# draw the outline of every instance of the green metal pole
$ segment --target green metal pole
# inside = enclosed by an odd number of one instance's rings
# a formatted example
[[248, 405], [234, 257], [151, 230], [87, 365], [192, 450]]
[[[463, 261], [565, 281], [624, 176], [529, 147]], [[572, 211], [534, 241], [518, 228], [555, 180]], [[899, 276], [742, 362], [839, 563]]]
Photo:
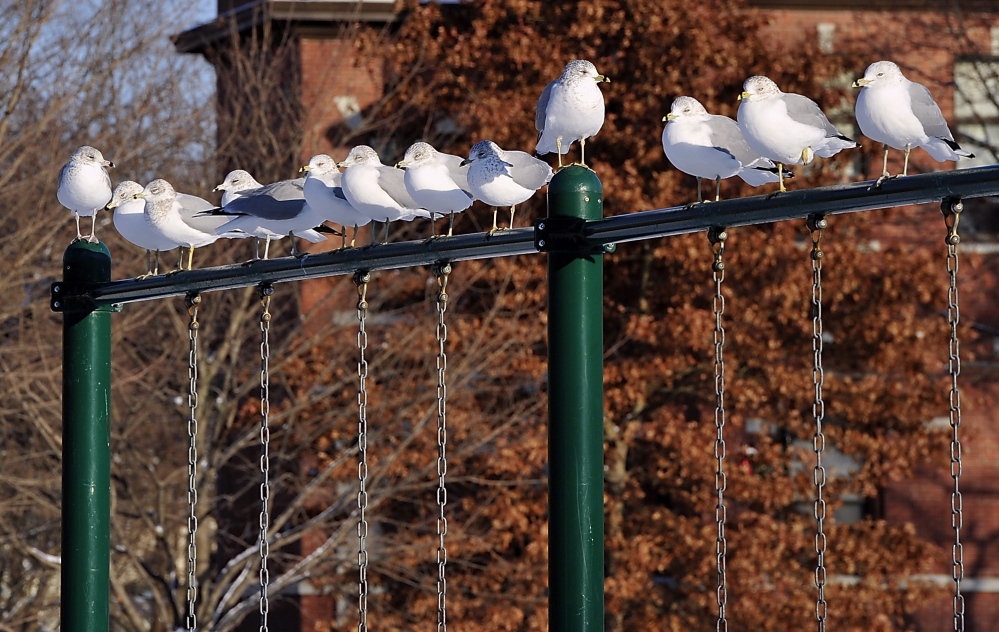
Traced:
[[[601, 632], [604, 625], [603, 516], [603, 385], [602, 254], [578, 250], [549, 252], [549, 558], [549, 631], [554, 632]], [[571, 166], [558, 171], [548, 188], [549, 217], [572, 217], [590, 220], [602, 217], [602, 186], [595, 173], [581, 166]]]
[[[61, 617], [61, 632], [107, 632], [109, 625], [110, 503], [110, 352], [111, 340], [110, 311], [96, 311], [84, 305], [64, 306], [63, 351], [63, 431]], [[69, 295], [90, 284], [109, 282], [111, 277], [111, 255], [103, 244], [78, 241], [70, 245], [64, 256], [64, 280], [59, 290]]]

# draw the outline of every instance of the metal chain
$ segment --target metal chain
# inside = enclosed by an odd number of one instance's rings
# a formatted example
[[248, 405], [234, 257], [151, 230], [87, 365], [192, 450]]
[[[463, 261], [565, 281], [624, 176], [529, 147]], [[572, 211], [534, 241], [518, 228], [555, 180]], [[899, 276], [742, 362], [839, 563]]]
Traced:
[[269, 358], [270, 354], [269, 333], [271, 319], [270, 306], [274, 289], [270, 284], [263, 284], [258, 289], [262, 310], [260, 318], [261, 340], [260, 351], [261, 367], [260, 380], [261, 406], [260, 441], [261, 447], [260, 468], [261, 478], [258, 552], [260, 557], [259, 580], [259, 594], [260, 632], [268, 632], [269, 601], [268, 597], [269, 579], [269, 571], [268, 567], [269, 549], [268, 533], [269, 527], [269, 500], [270, 496], [269, 473], [269, 446], [270, 440], [269, 417], [270, 408], [269, 395]]
[[190, 317], [189, 328], [189, 386], [188, 401], [189, 413], [187, 430], [189, 438], [188, 457], [188, 502], [189, 506], [188, 525], [189, 536], [188, 541], [187, 611], [186, 624], [187, 630], [192, 632], [197, 629], [196, 603], [198, 590], [197, 579], [197, 539], [198, 519], [196, 513], [198, 499], [197, 482], [197, 443], [198, 425], [196, 414], [198, 403], [197, 381], [198, 377], [198, 363], [197, 348], [199, 323], [197, 319], [201, 298], [197, 293], [187, 294], [186, 303]]
[[962, 457], [959, 430], [961, 423], [961, 406], [958, 379], [961, 370], [958, 326], [960, 318], [957, 281], [958, 265], [957, 249], [960, 239], [957, 231], [963, 204], [958, 198], [943, 201], [942, 208], [947, 229], [947, 270], [949, 278], [947, 318], [950, 328], [948, 370], [951, 380], [949, 396], [949, 418], [952, 434], [950, 449], [950, 472], [953, 480], [952, 505], [952, 527], [954, 531], [954, 543], [952, 549], [952, 575], [954, 583], [953, 610], [953, 623], [955, 632], [962, 632], [965, 628], [965, 601], [960, 589], [964, 575], [963, 546], [961, 540], [961, 531], [963, 524], [963, 498], [960, 489], [960, 479], [962, 472]]
[[357, 315], [359, 326], [357, 341], [359, 355], [358, 366], [359, 387], [358, 394], [358, 470], [359, 488], [357, 500], [359, 518], [357, 527], [359, 580], [358, 587], [358, 632], [367, 632], [367, 608], [368, 582], [367, 578], [368, 558], [366, 543], [368, 528], [365, 514], [368, 502], [366, 485], [367, 481], [367, 402], [366, 381], [368, 373], [368, 365], [365, 355], [368, 343], [365, 326], [367, 307], [366, 294], [370, 276], [368, 272], [358, 271], [354, 276], [358, 296]]
[[446, 380], [447, 358], [445, 351], [445, 344], [447, 337], [447, 329], [445, 318], [448, 296], [446, 290], [449, 275], [452, 269], [450, 263], [440, 263], [435, 266], [434, 270], [439, 288], [436, 301], [438, 317], [436, 332], [438, 347], [437, 361], [438, 445], [437, 471], [438, 475], [437, 501], [439, 512], [437, 523], [438, 543], [437, 554], [438, 576], [437, 581], [438, 603], [438, 617], [437, 632], [446, 632], [446, 582], [445, 573], [447, 561], [447, 552], [445, 546], [445, 538], [447, 531], [447, 522], [445, 511], [447, 500], [445, 477], [447, 469], [446, 450], [446, 399], [447, 395]]
[[826, 503], [823, 497], [823, 492], [827, 479], [822, 459], [825, 446], [825, 437], [823, 433], [823, 424], [825, 411], [823, 399], [824, 373], [822, 362], [823, 346], [822, 281], [821, 277], [823, 253], [820, 244], [823, 229], [827, 227], [828, 221], [821, 215], [811, 215], [806, 219], [812, 243], [811, 256], [813, 277], [812, 292], [812, 310], [813, 332], [812, 340], [813, 356], [813, 380], [814, 390], [813, 415], [815, 422], [815, 432], [813, 438], [813, 449], [816, 458], [813, 477], [816, 493], [814, 504], [814, 516], [816, 523], [816, 532], [814, 546], [817, 558], [814, 581], [817, 592], [815, 611], [818, 632], [824, 632], [826, 628], [827, 606], [824, 590], [827, 582], [827, 572], [825, 566], [825, 555], [827, 548], [827, 540], [824, 530], [824, 524], [826, 517]]
[[716, 593], [718, 609], [717, 632], [727, 632], [728, 626], [726, 611], [727, 603], [727, 542], [726, 535], [727, 513], [724, 497], [727, 486], [727, 478], [724, 468], [724, 460], [726, 456], [726, 444], [724, 438], [724, 428], [726, 420], [725, 405], [725, 366], [723, 354], [725, 335], [722, 319], [725, 309], [725, 301], [722, 291], [725, 267], [723, 259], [725, 245], [728, 235], [724, 228], [715, 227], [708, 230], [708, 239], [712, 247], [713, 257], [712, 269], [715, 288], [712, 306], [715, 318], [714, 339], [714, 369], [716, 406], [714, 415], [716, 428], [716, 439], [714, 445], [714, 454], [716, 461], [715, 486], [716, 498], [715, 516], [717, 528], [716, 547], [717, 588]]

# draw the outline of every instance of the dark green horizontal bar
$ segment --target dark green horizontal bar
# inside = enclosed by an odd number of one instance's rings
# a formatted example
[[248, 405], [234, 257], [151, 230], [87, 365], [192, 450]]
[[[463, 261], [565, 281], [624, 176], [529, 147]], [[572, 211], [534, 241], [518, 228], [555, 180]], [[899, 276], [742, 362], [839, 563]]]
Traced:
[[[872, 181], [800, 190], [634, 213], [589, 221], [585, 225], [585, 240], [595, 246], [702, 231], [714, 226], [732, 227], [804, 218], [811, 214], [832, 214], [880, 209], [906, 205], [939, 202], [947, 198], [972, 198], [999, 195], [999, 165], [923, 174], [887, 180], [879, 187]], [[138, 280], [121, 280], [91, 287], [82, 299], [96, 307], [202, 292], [305, 279], [350, 274], [360, 270], [372, 271], [434, 264], [440, 261], [456, 261], [536, 253], [534, 228], [519, 228], [497, 232], [492, 236], [482, 233], [444, 237], [432, 240], [383, 244], [351, 249], [208, 268]]]

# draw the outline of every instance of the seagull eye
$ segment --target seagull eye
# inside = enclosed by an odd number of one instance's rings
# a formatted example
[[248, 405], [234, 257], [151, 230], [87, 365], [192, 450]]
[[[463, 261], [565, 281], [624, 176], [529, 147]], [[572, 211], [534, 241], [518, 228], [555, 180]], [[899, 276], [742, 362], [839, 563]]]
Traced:
[[881, 72], [877, 74], [878, 77], [882, 77], [884, 74], [885, 73]]

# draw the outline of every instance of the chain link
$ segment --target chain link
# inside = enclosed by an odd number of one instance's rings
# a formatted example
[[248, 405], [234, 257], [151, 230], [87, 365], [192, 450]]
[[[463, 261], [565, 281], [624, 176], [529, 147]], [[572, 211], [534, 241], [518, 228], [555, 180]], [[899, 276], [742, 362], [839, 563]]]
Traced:
[[713, 256], [712, 272], [715, 289], [712, 305], [715, 318], [714, 339], [714, 369], [716, 406], [714, 414], [716, 429], [716, 439], [714, 445], [714, 454], [716, 461], [715, 486], [716, 498], [715, 516], [717, 528], [716, 549], [717, 585], [716, 591], [718, 618], [716, 625], [717, 632], [728, 632], [727, 612], [727, 542], [726, 535], [727, 513], [724, 496], [727, 489], [727, 478], [724, 468], [724, 460], [726, 456], [726, 444], [724, 438], [724, 427], [726, 422], [725, 403], [725, 367], [723, 351], [725, 340], [725, 332], [722, 319], [725, 309], [725, 301], [722, 291], [725, 267], [723, 259], [725, 245], [728, 235], [724, 228], [714, 227], [708, 231], [708, 238], [712, 248]]
[[436, 333], [438, 348], [437, 360], [438, 446], [437, 472], [438, 476], [437, 502], [439, 510], [437, 525], [438, 543], [437, 554], [438, 576], [437, 581], [438, 603], [438, 617], [437, 632], [446, 632], [446, 576], [447, 552], [445, 546], [445, 538], [447, 531], [447, 522], [445, 511], [447, 500], [445, 477], [447, 469], [446, 450], [446, 401], [447, 393], [446, 380], [447, 358], [445, 351], [445, 344], [447, 337], [447, 329], [445, 318], [448, 296], [446, 290], [449, 275], [452, 269], [450, 263], [438, 263], [434, 269], [439, 289], [436, 302], [438, 318]]
[[187, 429], [189, 438], [188, 457], [188, 502], [189, 506], [188, 523], [188, 570], [186, 595], [187, 601], [186, 628], [192, 632], [197, 629], [196, 605], [198, 592], [197, 577], [197, 539], [198, 520], [196, 512], [198, 499], [197, 480], [197, 444], [198, 424], [196, 414], [198, 403], [197, 383], [198, 379], [198, 361], [197, 348], [199, 325], [197, 317], [201, 299], [200, 294], [192, 293], [187, 295], [186, 303], [190, 317], [189, 328], [189, 361], [188, 365], [189, 381], [188, 403], [189, 413]]
[[965, 628], [965, 601], [960, 589], [964, 575], [963, 546], [961, 540], [961, 530], [963, 526], [963, 498], [960, 489], [960, 479], [962, 472], [962, 457], [959, 430], [961, 423], [961, 406], [958, 379], [961, 370], [958, 328], [960, 318], [957, 281], [958, 265], [957, 247], [961, 241], [957, 231], [963, 204], [959, 199], [948, 199], [943, 202], [942, 209], [947, 229], [947, 270], [949, 278], [947, 318], [950, 326], [950, 334], [948, 352], [948, 371], [951, 381], [949, 396], [949, 420], [952, 431], [950, 450], [950, 473], [953, 480], [952, 505], [952, 527], [954, 531], [954, 543], [952, 549], [952, 577], [954, 582], [953, 611], [953, 624], [955, 632], [963, 632]]
[[261, 415], [260, 434], [261, 453], [260, 462], [261, 483], [260, 488], [260, 503], [258, 552], [260, 557], [259, 580], [259, 594], [260, 632], [268, 632], [269, 601], [268, 597], [269, 579], [269, 571], [268, 567], [269, 549], [268, 533], [269, 527], [269, 500], [270, 496], [269, 473], [269, 446], [270, 440], [269, 417], [270, 408], [269, 393], [269, 358], [270, 354], [269, 333], [271, 319], [270, 306], [274, 289], [270, 284], [263, 284], [258, 289], [262, 310], [260, 318], [261, 339], [260, 352], [261, 365], [260, 380]]
[[826, 628], [827, 604], [825, 597], [825, 588], [827, 581], [827, 573], [825, 565], [825, 555], [827, 548], [827, 540], [824, 529], [826, 514], [826, 504], [823, 493], [827, 480], [823, 459], [825, 444], [823, 425], [825, 411], [823, 399], [824, 373], [822, 363], [823, 345], [822, 280], [821, 276], [823, 252], [819, 246], [823, 230], [829, 224], [822, 215], [810, 215], [807, 220], [807, 224], [812, 242], [811, 257], [813, 275], [812, 294], [812, 310], [813, 332], [812, 340], [813, 356], [813, 380], [814, 390], [813, 413], [815, 424], [815, 432], [813, 438], [813, 450], [815, 454], [815, 463], [813, 474], [816, 495], [814, 503], [814, 516], [816, 523], [816, 531], [814, 546], [817, 557], [814, 582], [817, 592], [815, 611], [818, 632], [824, 632]]
[[359, 580], [358, 587], [358, 632], [367, 632], [368, 558], [366, 542], [368, 535], [368, 526], [365, 514], [368, 502], [366, 485], [367, 481], [367, 402], [366, 381], [368, 373], [368, 364], [364, 354], [368, 344], [367, 334], [365, 329], [368, 304], [366, 300], [367, 287], [370, 280], [370, 273], [359, 271], [354, 276], [358, 296], [357, 315], [359, 326], [357, 344], [359, 354], [358, 367], [359, 386], [358, 395], [358, 469], [359, 489], [357, 498], [358, 512], [358, 523], [357, 527]]

